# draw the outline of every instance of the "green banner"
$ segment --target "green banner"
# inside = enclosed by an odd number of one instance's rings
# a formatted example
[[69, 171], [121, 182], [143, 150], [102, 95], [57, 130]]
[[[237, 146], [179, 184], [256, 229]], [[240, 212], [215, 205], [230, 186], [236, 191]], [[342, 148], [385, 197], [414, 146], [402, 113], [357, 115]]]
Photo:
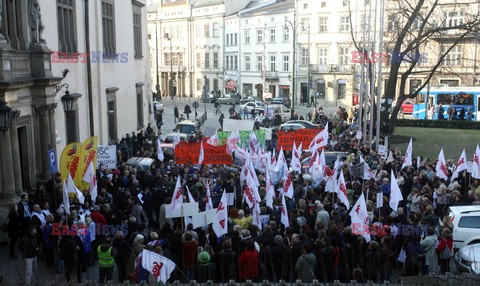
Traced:
[[[239, 131], [240, 137], [239, 147], [240, 146], [248, 146], [251, 131]], [[226, 144], [226, 142], [231, 133], [230, 131], [219, 131], [217, 132], [219, 144], [220, 146]], [[260, 145], [264, 147], [265, 145], [266, 138], [265, 130], [255, 130], [254, 132], [258, 141]]]

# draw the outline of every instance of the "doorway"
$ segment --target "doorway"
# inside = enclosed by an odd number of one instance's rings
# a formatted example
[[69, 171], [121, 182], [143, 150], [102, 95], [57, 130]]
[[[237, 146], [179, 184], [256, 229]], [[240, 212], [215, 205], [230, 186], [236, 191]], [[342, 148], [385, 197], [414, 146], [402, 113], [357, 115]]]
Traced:
[[301, 83], [301, 102], [302, 104], [307, 103], [308, 103], [308, 88], [307, 83]]
[[21, 188], [22, 190], [27, 189], [31, 187], [30, 166], [29, 160], [30, 156], [28, 146], [28, 137], [27, 126], [17, 128], [18, 137], [19, 151], [20, 155], [21, 171], [22, 185], [19, 189]]

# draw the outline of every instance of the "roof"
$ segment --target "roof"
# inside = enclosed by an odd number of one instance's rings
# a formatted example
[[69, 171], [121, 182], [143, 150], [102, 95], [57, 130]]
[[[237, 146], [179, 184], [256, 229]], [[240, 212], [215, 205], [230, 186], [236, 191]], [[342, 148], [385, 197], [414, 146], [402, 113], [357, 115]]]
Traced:
[[198, 0], [193, 3], [192, 4], [192, 8], [197, 8], [211, 6], [217, 5], [224, 4], [224, 0]]
[[467, 205], [465, 206], [451, 206], [450, 209], [452, 212], [456, 214], [474, 212], [480, 212], [480, 206], [478, 205]]
[[276, 2], [274, 3], [270, 3], [268, 2], [260, 4], [257, 6], [255, 6], [250, 9], [245, 9], [244, 11], [240, 11], [242, 15], [251, 15], [259, 13], [266, 13], [264, 12], [271, 14], [282, 12], [284, 12], [289, 9], [293, 9], [295, 6], [295, 0], [276, 0]]

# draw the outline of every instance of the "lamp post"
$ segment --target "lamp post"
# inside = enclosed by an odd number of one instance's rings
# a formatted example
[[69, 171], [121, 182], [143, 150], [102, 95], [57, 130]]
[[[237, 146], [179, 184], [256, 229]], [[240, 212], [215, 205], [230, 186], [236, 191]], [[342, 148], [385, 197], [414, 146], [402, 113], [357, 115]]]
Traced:
[[159, 23], [155, 22], [155, 27], [156, 35], [155, 33], [156, 42], [155, 40], [156, 48], [156, 89], [157, 97], [159, 101], [162, 101], [162, 98], [160, 92], [159, 70], [159, 59], [158, 40], [158, 24]]
[[293, 118], [295, 110], [295, 98], [296, 78], [296, 73], [295, 75], [296, 65], [296, 27], [295, 16], [294, 18], [294, 22], [289, 21], [287, 17], [285, 17], [285, 29], [288, 29], [288, 25], [289, 23], [292, 28], [293, 34], [293, 60], [292, 81], [292, 95], [291, 110], [291, 114], [292, 118]]
[[11, 122], [13, 113], [12, 108], [9, 107], [4, 100], [3, 95], [0, 101], [0, 131], [4, 134], [10, 127]]
[[77, 99], [81, 97], [81, 94], [77, 93], [70, 93], [68, 90], [69, 86], [68, 84], [64, 84], [59, 87], [58, 92], [64, 87], [66, 88], [65, 94], [61, 98], [62, 103], [67, 119], [67, 128], [66, 132], [67, 136], [67, 144], [76, 141], [76, 133], [77, 135], [76, 129], [77, 127], [75, 123], [77, 119], [73, 118], [75, 115], [75, 104]]
[[168, 33], [165, 33], [164, 37], [169, 41], [170, 45], [170, 70], [169, 89], [169, 95], [173, 100], [174, 96], [173, 87], [174, 83], [173, 70], [173, 61], [172, 44], [172, 40]]
[[206, 105], [208, 92], [207, 79], [207, 77], [208, 76], [204, 75], [204, 81], [203, 92], [202, 96], [203, 96], [204, 105], [205, 115], [207, 111], [206, 112], [207, 103]]

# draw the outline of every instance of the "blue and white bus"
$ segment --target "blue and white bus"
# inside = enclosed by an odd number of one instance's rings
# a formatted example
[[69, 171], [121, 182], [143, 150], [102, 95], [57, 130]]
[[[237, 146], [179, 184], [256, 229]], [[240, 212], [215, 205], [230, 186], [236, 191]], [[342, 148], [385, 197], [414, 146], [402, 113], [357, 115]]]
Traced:
[[[447, 110], [451, 107], [455, 108], [457, 112], [457, 117], [458, 117], [462, 108], [465, 110], [465, 120], [467, 117], [470, 110], [472, 113], [472, 121], [480, 121], [480, 87], [432, 87], [428, 88], [426, 87], [421, 90], [415, 100], [413, 113], [413, 117], [419, 119], [431, 119], [438, 120], [438, 109], [440, 104], [442, 104], [444, 111], [444, 119], [448, 118]], [[436, 108], [432, 118], [430, 118], [431, 114], [428, 112], [433, 105]]]

